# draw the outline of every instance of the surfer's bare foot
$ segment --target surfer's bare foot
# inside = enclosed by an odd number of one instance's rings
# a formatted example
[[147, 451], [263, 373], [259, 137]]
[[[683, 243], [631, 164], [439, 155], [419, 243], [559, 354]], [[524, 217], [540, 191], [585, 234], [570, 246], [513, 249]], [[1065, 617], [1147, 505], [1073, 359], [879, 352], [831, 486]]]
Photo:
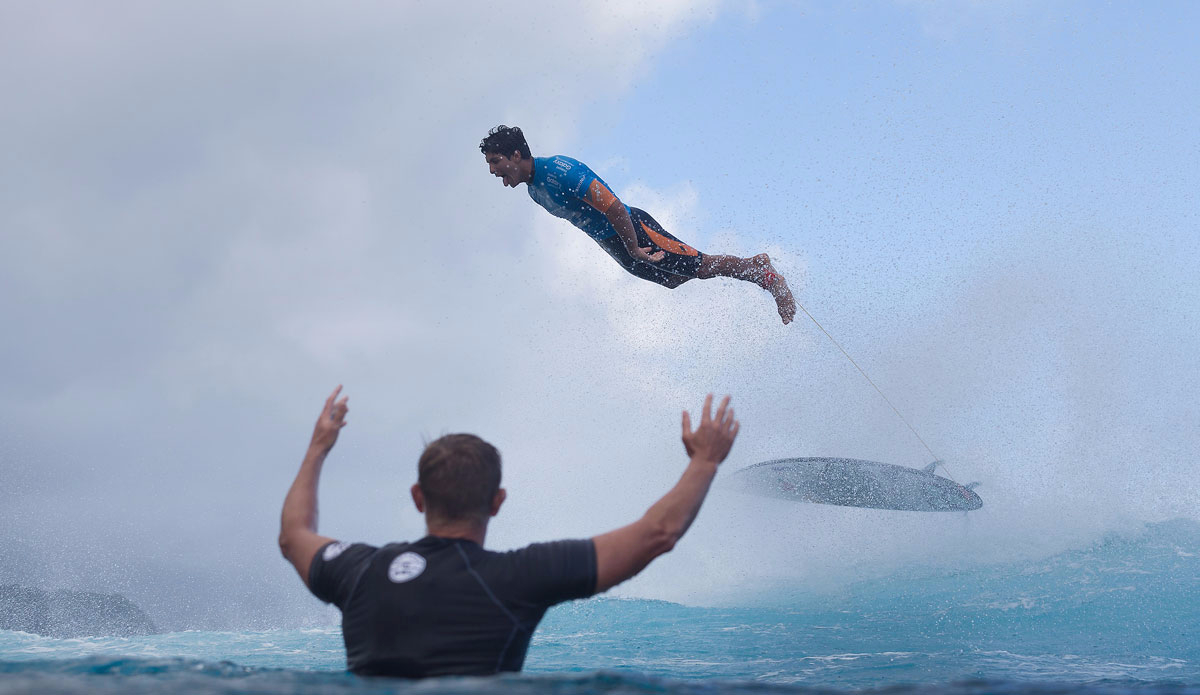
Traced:
[[772, 294], [776, 302], [778, 312], [784, 324], [789, 324], [795, 316], [796, 306], [794, 298], [784, 278], [774, 268], [768, 255], [764, 253], [753, 256], [752, 261], [762, 270], [759, 282], [760, 286]]

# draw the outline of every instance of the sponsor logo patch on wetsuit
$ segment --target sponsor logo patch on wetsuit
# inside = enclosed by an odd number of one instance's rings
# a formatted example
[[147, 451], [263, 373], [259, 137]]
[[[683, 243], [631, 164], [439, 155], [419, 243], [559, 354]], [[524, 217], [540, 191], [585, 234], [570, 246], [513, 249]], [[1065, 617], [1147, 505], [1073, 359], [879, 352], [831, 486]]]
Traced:
[[403, 583], [412, 580], [421, 574], [426, 566], [426, 560], [419, 554], [412, 552], [405, 552], [395, 558], [389, 566], [388, 573], [389, 580], [395, 583]]
[[323, 560], [327, 562], [334, 560], [352, 544], [339, 541], [335, 541], [325, 547], [322, 556]]

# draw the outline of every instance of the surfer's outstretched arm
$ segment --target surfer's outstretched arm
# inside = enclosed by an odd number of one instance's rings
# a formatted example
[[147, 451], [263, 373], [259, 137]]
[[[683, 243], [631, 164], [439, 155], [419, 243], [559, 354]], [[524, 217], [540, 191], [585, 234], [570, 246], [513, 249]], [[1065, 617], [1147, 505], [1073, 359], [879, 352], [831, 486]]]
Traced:
[[605, 212], [605, 216], [616, 231], [630, 256], [639, 261], [654, 263], [661, 261], [666, 255], [664, 251], [656, 250], [652, 247], [640, 247], [633, 221], [627, 207], [618, 199], [614, 197]]
[[307, 587], [310, 564], [315, 554], [321, 547], [335, 539], [322, 536], [317, 533], [318, 507], [317, 503], [319, 478], [325, 459], [337, 440], [340, 429], [347, 424], [345, 420], [348, 397], [337, 398], [342, 388], [340, 384], [326, 401], [314, 429], [311, 441], [296, 478], [285, 498], [281, 516], [281, 528], [278, 542], [283, 555], [295, 568]]
[[708, 492], [719, 465], [727, 456], [738, 433], [739, 425], [729, 404], [730, 399], [727, 395], [721, 402], [715, 414], [710, 414], [713, 398], [710, 393], [705, 400], [699, 427], [693, 433], [689, 414], [685, 411], [682, 416], [683, 442], [690, 461], [681, 479], [668, 493], [651, 507], [642, 518], [632, 524], [594, 538], [597, 563], [597, 592], [602, 592], [636, 575], [657, 557], [671, 550], [692, 524]]

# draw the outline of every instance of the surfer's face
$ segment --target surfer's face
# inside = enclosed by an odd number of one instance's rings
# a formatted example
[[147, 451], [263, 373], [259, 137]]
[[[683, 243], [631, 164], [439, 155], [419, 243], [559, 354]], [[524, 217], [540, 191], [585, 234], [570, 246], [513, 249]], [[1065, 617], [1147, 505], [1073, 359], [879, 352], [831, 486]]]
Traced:
[[[507, 187], [515, 187], [522, 182], [521, 170], [519, 164], [508, 156], [504, 156], [497, 153], [485, 154], [485, 159], [489, 166], [489, 170], [492, 175], [501, 178], [503, 185]], [[516, 156], [520, 159], [520, 154]]]

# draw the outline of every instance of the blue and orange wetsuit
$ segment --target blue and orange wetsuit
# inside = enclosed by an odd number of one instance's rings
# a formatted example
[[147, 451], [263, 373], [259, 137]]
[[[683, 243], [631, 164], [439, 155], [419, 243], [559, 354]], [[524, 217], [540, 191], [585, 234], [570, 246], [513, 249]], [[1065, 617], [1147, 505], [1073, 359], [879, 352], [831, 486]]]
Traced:
[[610, 205], [617, 199], [605, 182], [588, 167], [575, 159], [559, 155], [550, 157], [534, 157], [532, 178], [527, 184], [529, 196], [553, 215], [567, 220], [586, 233], [631, 274], [672, 289], [697, 275], [703, 256], [699, 251], [669, 234], [647, 212], [627, 206], [640, 246], [665, 251], [665, 258], [655, 263], [638, 261], [629, 254], [617, 232], [605, 214]]

